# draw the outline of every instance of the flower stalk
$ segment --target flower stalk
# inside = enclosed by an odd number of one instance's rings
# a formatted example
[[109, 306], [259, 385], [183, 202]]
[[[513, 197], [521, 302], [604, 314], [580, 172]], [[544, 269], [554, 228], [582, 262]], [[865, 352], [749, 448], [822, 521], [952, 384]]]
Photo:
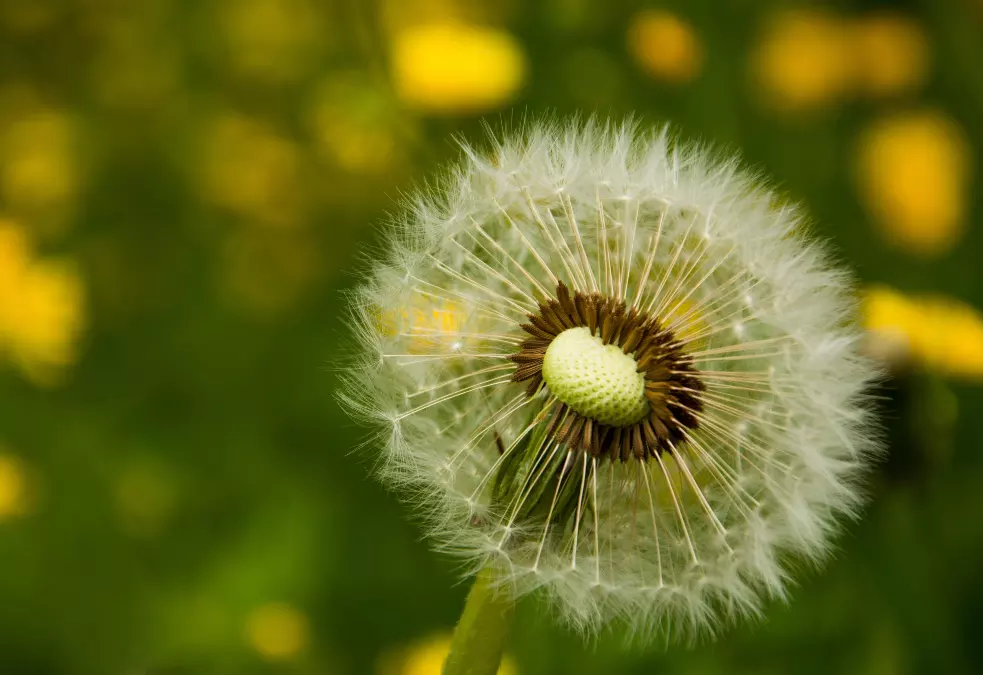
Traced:
[[478, 574], [470, 591], [461, 617], [455, 630], [449, 654], [441, 675], [494, 675], [498, 672], [506, 645], [514, 613], [515, 599], [507, 588], [497, 583], [497, 572], [491, 567], [486, 567]]

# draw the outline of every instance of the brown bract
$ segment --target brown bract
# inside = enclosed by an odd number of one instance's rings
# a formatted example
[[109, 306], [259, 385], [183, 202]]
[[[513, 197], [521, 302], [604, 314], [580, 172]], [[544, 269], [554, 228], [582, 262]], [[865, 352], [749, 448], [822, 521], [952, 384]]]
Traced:
[[514, 382], [529, 382], [525, 393], [531, 397], [549, 385], [543, 380], [542, 368], [547, 349], [559, 334], [571, 328], [586, 327], [605, 344], [615, 344], [637, 362], [637, 371], [645, 376], [645, 393], [650, 409], [649, 414], [638, 422], [625, 426], [603, 424], [574, 410], [560, 399], [549, 414], [547, 437], [598, 458], [646, 460], [664, 452], [672, 453], [677, 445], [685, 440], [688, 430], [697, 429], [703, 405], [700, 397], [705, 388], [685, 351], [671, 330], [664, 327], [658, 319], [627, 305], [624, 301], [597, 293], [571, 292], [561, 281], [556, 288], [556, 297], [539, 304], [539, 313], [529, 314], [530, 323], [520, 326], [530, 337], [521, 343], [519, 351], [509, 358], [515, 363]]

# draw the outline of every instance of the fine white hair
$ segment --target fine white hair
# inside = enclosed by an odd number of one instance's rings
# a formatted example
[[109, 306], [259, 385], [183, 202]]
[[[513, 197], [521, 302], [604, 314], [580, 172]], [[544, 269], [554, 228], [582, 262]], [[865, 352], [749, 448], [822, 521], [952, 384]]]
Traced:
[[[646, 133], [635, 125], [588, 121], [528, 123], [513, 134], [494, 135], [485, 147], [463, 146], [463, 160], [406, 204], [351, 303], [357, 356], [346, 374], [340, 399], [354, 416], [374, 427], [380, 479], [412, 500], [438, 547], [464, 558], [470, 571], [492, 564], [516, 595], [539, 591], [567, 624], [588, 632], [613, 624], [633, 639], [690, 637], [715, 631], [721, 622], [758, 613], [765, 598], [784, 598], [794, 561], [821, 562], [840, 518], [855, 516], [862, 500], [859, 482], [879, 444], [867, 389], [878, 373], [860, 353], [851, 278], [807, 231], [800, 210], [763, 186], [734, 159], [718, 159], [709, 148], [681, 143], [664, 129]], [[527, 336], [520, 327], [561, 282], [576, 292], [612, 297], [659, 320], [685, 349], [703, 386], [698, 422], [670, 451], [643, 460], [611, 461], [557, 443], [544, 443], [510, 499], [496, 502], [494, 484], [511, 454], [523, 452], [556, 399], [545, 385], [531, 395], [515, 381], [513, 356]], [[574, 509], [568, 522], [555, 519], [547, 468], [559, 460], [573, 484]], [[528, 507], [537, 498], [550, 510]]]

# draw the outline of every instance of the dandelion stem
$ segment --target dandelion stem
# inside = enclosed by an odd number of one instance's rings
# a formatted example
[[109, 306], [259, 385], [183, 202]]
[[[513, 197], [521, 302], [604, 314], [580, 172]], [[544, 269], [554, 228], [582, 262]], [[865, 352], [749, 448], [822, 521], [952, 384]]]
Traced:
[[497, 572], [488, 566], [478, 574], [470, 591], [462, 614], [454, 634], [449, 654], [441, 675], [497, 675], [506, 645], [514, 611], [515, 601], [509, 590], [496, 583]]

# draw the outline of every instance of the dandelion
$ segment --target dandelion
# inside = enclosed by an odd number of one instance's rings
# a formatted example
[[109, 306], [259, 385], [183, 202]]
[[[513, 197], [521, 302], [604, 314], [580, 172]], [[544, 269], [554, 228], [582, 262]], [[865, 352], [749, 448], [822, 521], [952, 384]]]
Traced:
[[804, 237], [802, 216], [762, 188], [733, 161], [716, 161], [706, 150], [676, 142], [665, 131], [645, 136], [635, 126], [588, 123], [530, 125], [514, 137], [496, 138], [484, 153], [466, 146], [464, 161], [409, 208], [393, 229], [384, 255], [353, 299], [359, 362], [348, 374], [342, 400], [356, 416], [377, 426], [382, 447], [381, 478], [415, 497], [437, 542], [481, 571], [455, 638], [447, 673], [454, 673], [455, 656], [503, 637], [512, 599], [537, 590], [549, 600], [561, 620], [585, 631], [619, 625], [626, 636], [647, 640], [665, 631], [672, 639], [714, 631], [720, 622], [758, 613], [764, 598], [785, 596], [790, 555], [817, 562], [824, 558], [838, 516], [854, 514], [861, 501], [856, 484], [875, 445], [865, 391], [875, 372], [860, 350], [848, 275], [832, 265], [823, 246]]

